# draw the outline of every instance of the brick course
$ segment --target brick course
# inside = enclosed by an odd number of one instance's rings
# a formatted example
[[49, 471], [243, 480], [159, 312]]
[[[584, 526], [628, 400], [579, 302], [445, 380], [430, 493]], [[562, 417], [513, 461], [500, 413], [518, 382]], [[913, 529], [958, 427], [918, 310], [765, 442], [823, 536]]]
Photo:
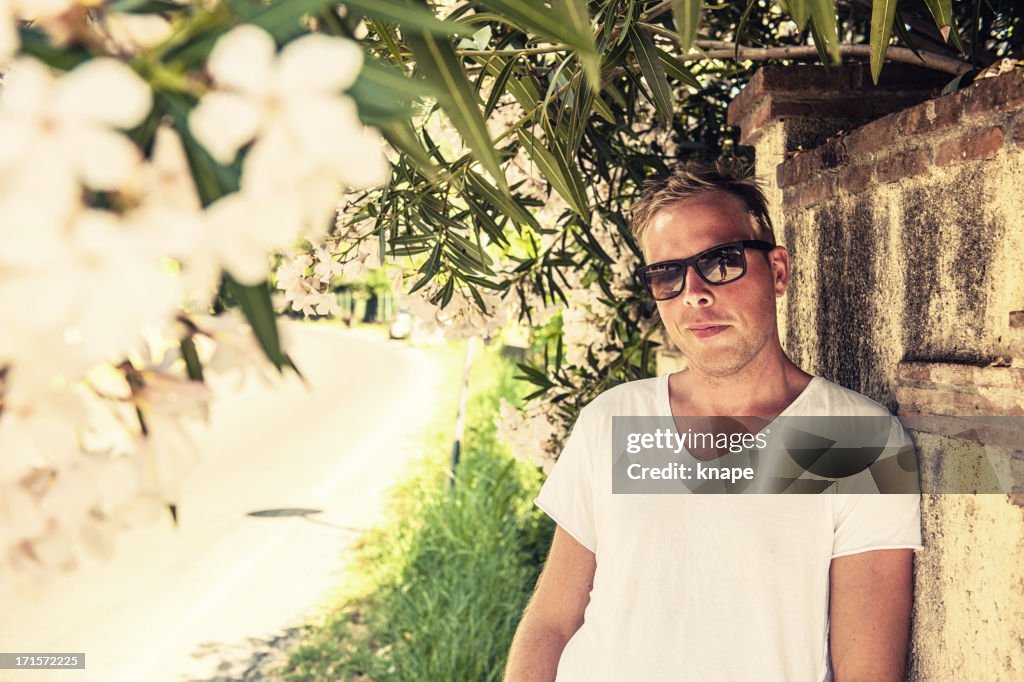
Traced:
[[[1024, 144], [1024, 121], [1018, 123], [1010, 106], [1024, 102], [1024, 77], [1017, 71], [999, 77], [985, 79], [958, 92], [936, 98], [874, 120], [817, 148], [797, 153], [778, 166], [776, 180], [784, 192], [807, 193], [800, 185], [814, 181], [825, 171], [855, 165], [841, 174], [840, 186], [847, 192], [858, 193], [868, 188], [873, 180], [889, 183], [926, 174], [930, 165], [945, 166], [991, 158], [1002, 148], [1007, 140], [1014, 145]], [[809, 115], [808, 111], [835, 113], [837, 105], [848, 108], [851, 116], [869, 116], [871, 94], [862, 94], [855, 103], [848, 92], [833, 92], [834, 99], [827, 106], [785, 101], [787, 94], [772, 90], [796, 85], [803, 76], [795, 72], [785, 76], [769, 69], [750, 92], [745, 101], [762, 103], [753, 116], [740, 121], [746, 134], [751, 123], [759, 127], [776, 117]], [[806, 90], [821, 92], [827, 84], [850, 83], [856, 79], [848, 73], [837, 81], [815, 71]], [[730, 109], [730, 120], [741, 119], [745, 90]], [[885, 107], [908, 95], [887, 91]], [[806, 197], [788, 200], [791, 205], [806, 205]], [[916, 148], [906, 149], [911, 142]]]
[[964, 161], [985, 159], [995, 155], [1003, 144], [1003, 132], [1001, 128], [996, 127], [958, 139], [950, 140], [939, 145], [935, 151], [935, 163], [940, 166], [945, 166]]
[[927, 173], [929, 169], [929, 155], [921, 151], [916, 151], [892, 156], [878, 163], [875, 168], [878, 181], [882, 183], [887, 183]]

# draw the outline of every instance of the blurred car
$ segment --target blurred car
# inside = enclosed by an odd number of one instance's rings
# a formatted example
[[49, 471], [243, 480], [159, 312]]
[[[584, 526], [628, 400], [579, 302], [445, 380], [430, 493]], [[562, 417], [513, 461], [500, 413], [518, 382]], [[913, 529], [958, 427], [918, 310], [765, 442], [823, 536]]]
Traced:
[[412, 323], [413, 319], [411, 314], [405, 310], [399, 310], [389, 327], [389, 339], [406, 339], [412, 334]]

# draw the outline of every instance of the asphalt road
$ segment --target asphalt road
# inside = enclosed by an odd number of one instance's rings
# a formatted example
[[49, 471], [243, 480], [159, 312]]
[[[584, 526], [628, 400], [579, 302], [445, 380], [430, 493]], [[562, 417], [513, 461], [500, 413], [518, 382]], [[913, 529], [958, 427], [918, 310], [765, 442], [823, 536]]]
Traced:
[[[116, 555], [107, 563], [90, 564], [61, 579], [40, 598], [20, 600], [0, 607], [0, 652], [85, 652], [86, 670], [44, 671], [0, 671], [0, 680], [93, 680], [105, 682], [144, 682], [239, 679], [252, 664], [315, 609], [320, 598], [344, 579], [345, 562], [359, 530], [377, 522], [385, 490], [403, 476], [404, 464], [417, 457], [414, 434], [430, 418], [454, 420], [454, 415], [431, 415], [432, 396], [442, 381], [458, 382], [459, 377], [443, 377], [426, 350], [332, 327], [292, 324], [290, 352], [313, 386], [309, 391], [292, 376], [273, 389], [254, 382], [215, 405], [203, 461], [187, 480], [176, 529], [168, 520], [120, 534]], [[321, 509], [316, 515], [272, 515], [288, 509]], [[270, 515], [249, 515], [270, 509]]]

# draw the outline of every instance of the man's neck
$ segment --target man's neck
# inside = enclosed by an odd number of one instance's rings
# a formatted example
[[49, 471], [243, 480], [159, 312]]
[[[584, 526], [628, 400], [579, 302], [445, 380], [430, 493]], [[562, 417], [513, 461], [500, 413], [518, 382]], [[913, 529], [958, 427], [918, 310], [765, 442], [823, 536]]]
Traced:
[[775, 417], [799, 396], [813, 377], [796, 366], [779, 348], [778, 352], [750, 363], [739, 371], [725, 376], [713, 376], [694, 368], [672, 374], [669, 379], [669, 393], [673, 413], [678, 416], [754, 416]]

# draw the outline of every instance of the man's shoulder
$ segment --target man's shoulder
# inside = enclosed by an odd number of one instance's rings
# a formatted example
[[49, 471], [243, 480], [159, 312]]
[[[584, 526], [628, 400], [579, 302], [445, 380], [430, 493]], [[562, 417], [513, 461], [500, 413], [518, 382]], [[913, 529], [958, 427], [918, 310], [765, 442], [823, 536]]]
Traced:
[[624, 382], [611, 387], [603, 391], [587, 404], [584, 408], [587, 413], [617, 416], [648, 416], [660, 414], [661, 405], [659, 389], [662, 385], [663, 377], [656, 376], [648, 378]]
[[840, 415], [889, 417], [893, 415], [886, 407], [860, 392], [845, 387], [821, 376], [815, 376], [808, 388], [810, 392], [806, 401], [801, 401], [801, 413], [809, 410], [824, 416], [836, 416]]

